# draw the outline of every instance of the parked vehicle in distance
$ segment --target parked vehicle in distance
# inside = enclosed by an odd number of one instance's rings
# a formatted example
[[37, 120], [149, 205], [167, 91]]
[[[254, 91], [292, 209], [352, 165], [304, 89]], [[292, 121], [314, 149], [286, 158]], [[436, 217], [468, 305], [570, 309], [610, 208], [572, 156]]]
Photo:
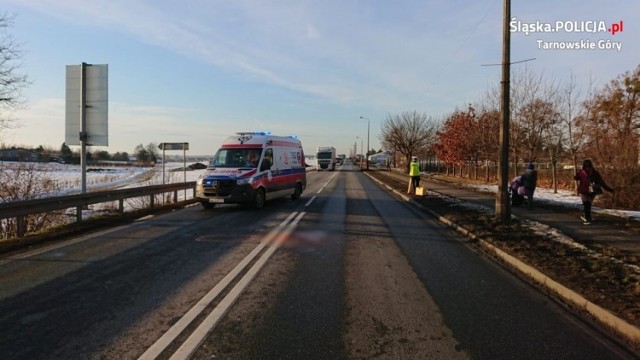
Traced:
[[218, 204], [228, 203], [249, 204], [256, 208], [262, 208], [267, 200], [285, 196], [289, 196], [294, 200], [298, 199], [306, 187], [306, 175], [304, 155], [300, 140], [292, 136], [277, 136], [264, 132], [238, 132], [235, 136], [231, 136], [226, 139], [211, 160], [207, 169], [196, 182], [196, 198], [204, 208], [211, 208]]
[[390, 152], [386, 151], [385, 151], [368, 156], [368, 161], [371, 166], [385, 167], [390, 160], [391, 162], [391, 156]]
[[317, 170], [324, 169], [334, 170], [337, 163], [336, 152], [336, 148], [329, 146], [324, 146], [322, 147], [318, 147], [316, 155], [317, 161]]

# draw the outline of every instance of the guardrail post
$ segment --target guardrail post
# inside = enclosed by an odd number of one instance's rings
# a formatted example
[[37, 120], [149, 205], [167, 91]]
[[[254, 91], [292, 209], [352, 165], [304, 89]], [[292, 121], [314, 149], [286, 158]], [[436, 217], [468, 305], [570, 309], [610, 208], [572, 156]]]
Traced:
[[151, 194], [150, 197], [150, 206], [152, 209], [155, 205], [155, 194]]
[[26, 230], [25, 227], [25, 217], [23, 216], [19, 216], [16, 218], [17, 234], [19, 238], [26, 236], [25, 235]]
[[119, 212], [120, 214], [124, 214], [124, 199], [120, 199], [119, 202]]
[[174, 203], [178, 203], [178, 190], [175, 190], [174, 193], [173, 201]]
[[82, 220], [82, 206], [78, 206], [77, 208], [76, 206], [76, 222], [81, 222]]

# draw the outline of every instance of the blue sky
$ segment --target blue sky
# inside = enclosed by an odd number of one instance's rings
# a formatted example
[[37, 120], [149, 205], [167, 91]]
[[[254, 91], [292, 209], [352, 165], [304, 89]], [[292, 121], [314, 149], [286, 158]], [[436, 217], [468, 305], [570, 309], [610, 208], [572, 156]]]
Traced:
[[[10, 32], [24, 50], [23, 68], [32, 83], [25, 92], [29, 107], [11, 115], [22, 123], [20, 128], [0, 133], [5, 144], [60, 147], [65, 135], [65, 66], [83, 63], [109, 65], [109, 146], [92, 149], [131, 152], [139, 144], [170, 142], [190, 142], [189, 155], [213, 154], [224, 138], [237, 131], [268, 130], [277, 135], [299, 135], [306, 153], [313, 153], [316, 146], [334, 145], [340, 153], [348, 153], [349, 144], [367, 142], [367, 117], [370, 122], [370, 147], [380, 149], [379, 129], [387, 115], [416, 110], [438, 118], [481, 98], [488, 88], [498, 86], [501, 67], [481, 65], [501, 63], [502, 0], [424, 0], [372, 1], [356, 0], [295, 1], [249, 0], [120, 0], [98, 1], [74, 0], [0, 0], [0, 10], [16, 16]], [[617, 34], [561, 31], [554, 33], [512, 33], [512, 62], [534, 58], [525, 66], [553, 81], [567, 81], [572, 73], [584, 90], [590, 81], [599, 86], [640, 65], [640, 2], [627, 0], [595, 1], [590, 0], [536, 1], [512, 0], [512, 16], [525, 23], [587, 22], [624, 23], [623, 31]], [[536, 40], [566, 42], [581, 40], [596, 44], [600, 40], [621, 43], [621, 50], [542, 50]]]

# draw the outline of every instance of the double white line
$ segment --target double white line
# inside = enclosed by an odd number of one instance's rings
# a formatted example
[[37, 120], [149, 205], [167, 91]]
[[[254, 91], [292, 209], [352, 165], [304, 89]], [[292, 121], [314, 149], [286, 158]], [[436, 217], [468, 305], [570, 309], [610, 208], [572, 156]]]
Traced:
[[190, 323], [204, 311], [261, 252], [267, 245], [272, 244], [235, 285], [206, 318], [169, 359], [171, 360], [188, 359], [205, 339], [207, 335], [216, 325], [229, 309], [271, 256], [289, 236], [306, 212], [293, 212], [281, 223], [271, 231], [267, 235], [253, 251], [249, 254], [177, 322], [146, 351], [140, 356], [138, 360], [156, 359], [185, 329]]

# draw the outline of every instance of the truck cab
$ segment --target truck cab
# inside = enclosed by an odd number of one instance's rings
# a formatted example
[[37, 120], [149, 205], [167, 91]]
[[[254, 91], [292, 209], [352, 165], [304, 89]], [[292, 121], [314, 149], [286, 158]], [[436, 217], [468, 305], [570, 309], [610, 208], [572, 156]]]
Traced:
[[318, 147], [316, 155], [317, 161], [317, 170], [324, 169], [328, 169], [332, 171], [336, 169], [335, 168], [337, 163], [336, 150], [334, 147], [328, 146]]

